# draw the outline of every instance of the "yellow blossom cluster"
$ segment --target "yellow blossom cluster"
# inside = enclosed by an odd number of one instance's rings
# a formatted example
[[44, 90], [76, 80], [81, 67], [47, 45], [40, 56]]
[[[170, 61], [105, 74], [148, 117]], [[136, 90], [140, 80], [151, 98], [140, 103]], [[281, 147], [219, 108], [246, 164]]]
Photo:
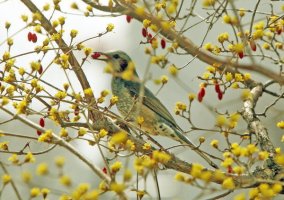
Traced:
[[249, 198], [252, 199], [270, 199], [274, 197], [282, 191], [282, 185], [277, 183], [270, 185], [266, 183], [263, 183], [258, 186], [258, 187], [250, 189], [249, 194]]

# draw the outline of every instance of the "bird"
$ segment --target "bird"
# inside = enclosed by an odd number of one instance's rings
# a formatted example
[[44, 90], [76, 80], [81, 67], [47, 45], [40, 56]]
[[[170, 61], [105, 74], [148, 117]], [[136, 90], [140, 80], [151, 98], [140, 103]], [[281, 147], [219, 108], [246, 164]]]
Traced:
[[[113, 95], [118, 96], [118, 102], [115, 104], [122, 117], [129, 122], [134, 124], [135, 126], [139, 126], [145, 133], [152, 135], [159, 135], [168, 137], [188, 146], [201, 156], [204, 160], [214, 168], [218, 168], [216, 164], [214, 163], [197, 147], [187, 138], [170, 113], [162, 103], [141, 81], [134, 67], [133, 62], [129, 56], [125, 52], [118, 50], [119, 51], [101, 52], [96, 52], [95, 59], [107, 62], [111, 68], [112, 73], [111, 88]], [[121, 75], [128, 70], [128, 71], [133, 72], [126, 78]], [[137, 121], [137, 117], [143, 118], [143, 123], [139, 125]]]

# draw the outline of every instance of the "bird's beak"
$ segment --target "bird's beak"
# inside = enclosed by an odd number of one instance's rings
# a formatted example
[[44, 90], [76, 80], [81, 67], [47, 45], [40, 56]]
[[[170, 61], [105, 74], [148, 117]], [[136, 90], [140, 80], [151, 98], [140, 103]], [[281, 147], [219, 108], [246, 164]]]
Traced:
[[95, 52], [92, 54], [92, 58], [97, 60], [108, 61], [110, 58], [108, 54], [101, 52]]

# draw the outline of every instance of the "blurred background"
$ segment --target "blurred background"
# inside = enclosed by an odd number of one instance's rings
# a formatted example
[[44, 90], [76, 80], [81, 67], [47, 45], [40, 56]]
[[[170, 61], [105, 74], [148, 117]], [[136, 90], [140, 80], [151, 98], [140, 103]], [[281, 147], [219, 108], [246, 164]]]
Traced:
[[[65, 32], [64, 38], [68, 44], [70, 40], [69, 33], [72, 28], [80, 31], [75, 42], [79, 42], [105, 31], [106, 25], [112, 22], [115, 26], [114, 31], [102, 37], [87, 41], [85, 45], [97, 51], [123, 50], [133, 59], [140, 77], [144, 77], [146, 68], [149, 62], [149, 57], [144, 52], [146, 46], [140, 43], [143, 39], [141, 34], [142, 24], [134, 20], [127, 24], [126, 16], [112, 17], [107, 13], [93, 11], [99, 17], [85, 17], [70, 8], [71, 1], [61, 1], [62, 12], [54, 12], [54, 19], [60, 16], [66, 17]], [[48, 153], [36, 156], [36, 163], [17, 167], [9, 166], [8, 169], [25, 200], [29, 198], [29, 189], [21, 182], [21, 172], [26, 171], [35, 172], [37, 164], [44, 162], [49, 166], [50, 175], [43, 177], [33, 175], [32, 185], [49, 188], [52, 192], [47, 199], [58, 199], [61, 193], [70, 191], [61, 185], [56, 178], [58, 171], [54, 164], [54, 158], [60, 154], [67, 159], [63, 170], [72, 178], [74, 188], [77, 183], [88, 182], [95, 188], [100, 181], [86, 165], [62, 148], [57, 147]], [[206, 68], [207, 64], [201, 63], [196, 59], [180, 72], [177, 79], [173, 78], [166, 69], [162, 69], [152, 64], [150, 70], [150, 80], [145, 83], [155, 94], [161, 86], [154, 83], [154, 79], [158, 79], [163, 75], [169, 76], [169, 82], [158, 94], [159, 98], [173, 115], [180, 126], [185, 130], [190, 130], [189, 124], [185, 120], [174, 115], [174, 109], [176, 101], [188, 102], [188, 93], [198, 93], [201, 81], [196, 77], [202, 75]], [[0, 24], [0, 56], [8, 49], [5, 43], [7, 36], [5, 25], [6, 20], [12, 23], [9, 32], [9, 37], [13, 35], [14, 43], [11, 53], [17, 55], [33, 50], [36, 45], [27, 40], [27, 32], [34, 31], [32, 27], [25, 28], [25, 24], [21, 19], [22, 14], [30, 15], [29, 10], [18, 0], [1, 1], [0, 8], [1, 17]], [[222, 101], [218, 100], [213, 87], [206, 91], [205, 99], [202, 103], [194, 102], [191, 112], [192, 120], [196, 126], [210, 129], [214, 127], [216, 114], [214, 109], [221, 113], [241, 111], [242, 103], [240, 96], [240, 92], [232, 89], [227, 91]], [[162, 199], [182, 200], [187, 199], [207, 199], [204, 197], [198, 197], [201, 191], [197, 188], [174, 181], [175, 170], [160, 171], [158, 177]], [[90, 58], [82, 67], [97, 98], [104, 89], [110, 90], [111, 75], [103, 72], [106, 64]], [[274, 123], [283, 119], [283, 101], [279, 101], [268, 113], [267, 118], [261, 118], [268, 130], [275, 146], [281, 146], [279, 130]], [[1, 124], [1, 122], [11, 119], [4, 112], [0, 111], [0, 131], [8, 131], [23, 135], [36, 137], [36, 131], [17, 121], [10, 123]], [[72, 144], [89, 159], [103, 169], [104, 165], [97, 148], [89, 145], [85, 142], [74, 141]], [[62, 69], [56, 65], [52, 65], [41, 78], [60, 88], [67, 80]], [[48, 149], [50, 145], [22, 139], [9, 138], [10, 151], [22, 149], [28, 141], [31, 151], [40, 151]], [[209, 141], [223, 137], [218, 132], [190, 132], [189, 138], [198, 145], [198, 138], [202, 136], [206, 137], [206, 142], [202, 149], [206, 150], [206, 145], [211, 153], [219, 155], [217, 151], [213, 152]], [[200, 45], [210, 24], [202, 23], [193, 27], [186, 34], [196, 45]], [[207, 164], [193, 152], [184, 148], [180, 148], [172, 150], [179, 158], [193, 163], [197, 162], [207, 166]], [[223, 23], [216, 22], [205, 41], [217, 44], [217, 35], [223, 32], [231, 32]], [[186, 65], [193, 57], [189, 55], [169, 55], [169, 60], [179, 67]], [[28, 68], [30, 61], [39, 59], [42, 55], [30, 54], [17, 58], [16, 65]], [[260, 112], [275, 99], [265, 94], [258, 103], [256, 111]], [[154, 181], [149, 177], [146, 186], [152, 198], [156, 200], [156, 192]], [[235, 1], [238, 8], [254, 9], [255, 1], [240, 1]], [[67, 74], [77, 92], [82, 90], [73, 72], [67, 69]], [[7, 186], [2, 194], [2, 199], [16, 199], [11, 186]], [[178, 144], [166, 138], [156, 138], [165, 148]], [[270, 12], [269, 1], [261, 1], [258, 11]], [[202, 9], [201, 3], [196, 6], [195, 12], [203, 17], [207, 17], [206, 10]], [[46, 120], [46, 128], [58, 131], [60, 130], [53, 122]], [[6, 164], [10, 154], [0, 152], [0, 160]], [[47, 3], [52, 3], [50, 0], [34, 1], [40, 9]], [[252, 74], [252, 79], [264, 82], [268, 80], [258, 74]], [[251, 17], [249, 13], [242, 22], [247, 30]], [[274, 12], [280, 13], [280, 2], [273, 2]], [[242, 121], [237, 128], [241, 132], [246, 130], [246, 124]], [[273, 63], [260, 61], [263, 66], [273, 68]], [[83, 57], [83, 52], [74, 52], [80, 62]], [[189, 24], [194, 24], [201, 20], [196, 17], [190, 19]], [[45, 37], [38, 33], [38, 42], [39, 46]], [[85, 10], [86, 5], [77, 0], [78, 6]], [[47, 65], [50, 61], [47, 56], [43, 62], [43, 66]], [[33, 107], [41, 110], [41, 105], [34, 102]], [[37, 123], [38, 116], [27, 116]], [[264, 16], [257, 15], [255, 20], [264, 19]], [[102, 199], [116, 198], [105, 195]], [[8, 139], [0, 137], [0, 143]], [[49, 55], [51, 60], [55, 54], [50, 53]], [[274, 87], [275, 91], [280, 92], [280, 88]], [[137, 199], [134, 191], [133, 193], [133, 199]], [[46, 12], [46, 16], [50, 16], [51, 12]], [[141, 180], [141, 187], [143, 188], [143, 181]], [[0, 170], [1, 177], [4, 171]], [[249, 61], [245, 57], [244, 62]], [[118, 111], [113, 108], [114, 113]]]

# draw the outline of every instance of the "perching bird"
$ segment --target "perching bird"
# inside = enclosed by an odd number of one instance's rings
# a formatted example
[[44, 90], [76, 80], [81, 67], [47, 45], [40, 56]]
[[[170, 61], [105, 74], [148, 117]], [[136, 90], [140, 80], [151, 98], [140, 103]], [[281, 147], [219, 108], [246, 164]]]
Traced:
[[[113, 94], [117, 96], [119, 100], [116, 104], [118, 110], [123, 117], [128, 121], [137, 125], [137, 117], [143, 117], [144, 121], [141, 126], [142, 130], [149, 134], [167, 136], [183, 144], [187, 145], [195, 151], [211, 165], [215, 168], [218, 167], [203, 153], [184, 135], [172, 116], [166, 108], [156, 96], [146, 87], [140, 87], [142, 85], [137, 73], [133, 67], [133, 64], [130, 57], [124, 51], [115, 51], [106, 53], [98, 52], [97, 53], [96, 59], [105, 61], [110, 64], [113, 74], [111, 85]], [[127, 69], [133, 72], [127, 80], [121, 76]], [[139, 97], [143, 94], [142, 98]], [[133, 69], [129, 69], [130, 66]], [[140, 95], [141, 88], [142, 90]]]

